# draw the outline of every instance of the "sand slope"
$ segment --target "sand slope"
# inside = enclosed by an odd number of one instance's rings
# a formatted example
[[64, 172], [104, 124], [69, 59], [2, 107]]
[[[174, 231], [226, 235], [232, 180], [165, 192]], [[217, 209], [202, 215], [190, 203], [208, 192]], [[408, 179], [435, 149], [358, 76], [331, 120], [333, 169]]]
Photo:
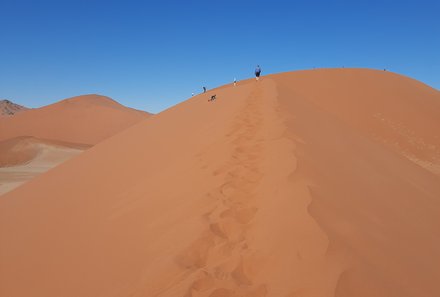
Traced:
[[21, 113], [13, 116], [0, 118], [0, 195], [13, 189], [34, 177], [56, 166], [87, 148], [147, 118], [150, 114], [123, 106], [108, 97], [96, 95], [86, 95], [66, 99], [48, 106], [23, 112], [23, 108], [8, 101], [0, 102], [0, 110], [4, 104], [5, 112], [20, 111]]
[[90, 146], [52, 141], [42, 140], [30, 137], [19, 137], [0, 142], [0, 195], [10, 191], [25, 183], [27, 181], [43, 173], [82, 152]]
[[[439, 92], [415, 81], [394, 74], [368, 70], [342, 69], [294, 72], [265, 77], [258, 82], [245, 80], [237, 87], [228, 86], [197, 96], [98, 144], [75, 158], [40, 176], [0, 198], [0, 296], [224, 296], [284, 296], [439, 296], [440, 288], [437, 277], [440, 273], [440, 179], [435, 170], [440, 145], [434, 131], [440, 127]], [[206, 100], [215, 92], [218, 100], [210, 103]], [[432, 127], [431, 132], [424, 131], [425, 126]], [[415, 133], [404, 134], [405, 128]]]
[[96, 95], [84, 95], [63, 100], [54, 104], [31, 110], [17, 114], [13, 117], [4, 117], [0, 118], [0, 140], [4, 140], [22, 136], [30, 136], [38, 138], [68, 142], [73, 143], [94, 145], [102, 140], [111, 136], [148, 117], [148, 113], [125, 107], [107, 97]]

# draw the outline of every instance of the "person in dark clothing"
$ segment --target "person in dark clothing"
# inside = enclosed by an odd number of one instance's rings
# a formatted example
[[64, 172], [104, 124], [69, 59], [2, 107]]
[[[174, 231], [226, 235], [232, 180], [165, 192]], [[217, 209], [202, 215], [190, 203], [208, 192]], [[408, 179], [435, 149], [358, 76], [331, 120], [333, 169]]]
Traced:
[[261, 69], [259, 65], [258, 64], [255, 70], [255, 74], [257, 82], [258, 81], [261, 73]]
[[206, 93], [206, 87], [203, 86], [203, 92]]

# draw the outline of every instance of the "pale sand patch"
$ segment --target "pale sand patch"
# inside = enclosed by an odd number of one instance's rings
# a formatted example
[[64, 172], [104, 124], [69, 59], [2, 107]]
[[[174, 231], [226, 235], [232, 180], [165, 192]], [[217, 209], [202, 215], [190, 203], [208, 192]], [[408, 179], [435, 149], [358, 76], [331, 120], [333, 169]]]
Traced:
[[42, 142], [34, 144], [34, 149], [37, 151], [36, 156], [25, 164], [16, 166], [4, 167], [0, 167], [0, 195], [9, 192], [37, 176], [60, 164], [84, 151], [84, 149], [72, 148], [48, 144]]

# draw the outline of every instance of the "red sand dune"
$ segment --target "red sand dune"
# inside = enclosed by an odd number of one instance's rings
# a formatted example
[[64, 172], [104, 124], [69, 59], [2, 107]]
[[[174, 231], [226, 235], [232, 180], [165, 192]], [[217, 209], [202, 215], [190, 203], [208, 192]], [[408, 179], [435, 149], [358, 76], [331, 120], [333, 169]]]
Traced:
[[129, 108], [122, 105], [107, 97], [96, 95], [84, 95], [63, 100], [57, 103], [19, 113], [12, 117], [0, 117], [0, 141], [21, 136], [30, 136], [42, 139], [54, 140], [66, 142], [93, 145], [123, 130], [148, 117], [148, 113]]
[[8, 100], [0, 100], [0, 117], [9, 116], [11, 116], [15, 114], [24, 111], [29, 109], [25, 107], [14, 103]]
[[[0, 195], [9, 191], [21, 185], [25, 182], [78, 154], [85, 149], [119, 132], [148, 117], [148, 113], [143, 112], [125, 107], [106, 97], [95, 95], [87, 95], [67, 99], [54, 104], [37, 109], [30, 110], [24, 113], [11, 117], [0, 119]], [[5, 112], [22, 111], [21, 107], [9, 101], [1, 101], [0, 110], [4, 104]]]
[[[440, 150], [440, 92], [421, 83], [392, 73], [357, 69], [327, 69], [279, 74], [242, 82], [237, 87], [226, 86], [195, 97], [96, 145], [79, 156], [36, 178], [0, 199], [0, 295], [11, 297], [100, 296], [263, 297], [440, 296], [440, 177], [438, 173]], [[206, 102], [214, 92], [218, 96], [215, 102]]]

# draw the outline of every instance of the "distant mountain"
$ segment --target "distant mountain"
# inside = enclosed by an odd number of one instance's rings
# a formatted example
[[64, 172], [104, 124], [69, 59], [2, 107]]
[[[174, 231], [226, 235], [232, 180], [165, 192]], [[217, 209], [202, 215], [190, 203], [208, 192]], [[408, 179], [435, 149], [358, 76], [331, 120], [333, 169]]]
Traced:
[[29, 109], [25, 107], [12, 102], [8, 100], [0, 100], [0, 116], [10, 116], [22, 111], [27, 110]]

